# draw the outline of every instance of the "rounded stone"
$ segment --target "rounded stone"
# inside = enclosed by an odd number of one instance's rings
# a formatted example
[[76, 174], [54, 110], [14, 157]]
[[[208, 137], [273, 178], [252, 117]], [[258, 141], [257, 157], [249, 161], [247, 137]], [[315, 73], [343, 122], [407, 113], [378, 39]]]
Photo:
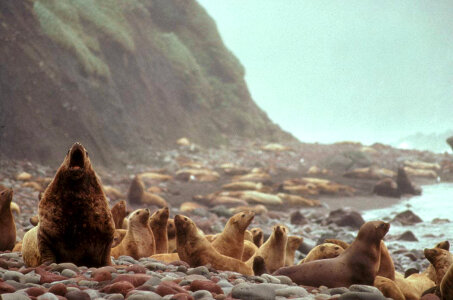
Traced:
[[200, 267], [193, 268], [188, 270], [187, 273], [189, 275], [193, 274], [204, 275], [209, 275], [209, 271], [207, 267], [203, 266], [198, 266]]
[[66, 277], [71, 278], [75, 277], [77, 274], [76, 272], [70, 269], [63, 269], [65, 270], [61, 271], [61, 275]]
[[83, 291], [79, 291], [81, 290], [77, 291], [70, 291], [65, 294], [65, 297], [69, 300], [91, 300], [90, 296], [88, 294]]
[[275, 291], [276, 295], [276, 296], [280, 296], [288, 298], [291, 297], [305, 297], [309, 295], [305, 288], [296, 286], [292, 286], [290, 287], [286, 287]]
[[264, 284], [257, 284], [241, 283], [233, 287], [231, 294], [232, 298], [245, 299], [255, 299], [270, 300], [274, 300], [276, 295], [274, 289], [269, 287]]
[[55, 294], [51, 293], [45, 293], [43, 294], [38, 297], [37, 296], [37, 300], [58, 300], [58, 298]]
[[63, 296], [67, 293], [67, 289], [66, 285], [62, 284], [61, 282], [50, 287], [48, 291], [56, 295]]
[[373, 293], [363, 292], [349, 292], [342, 294], [339, 298], [339, 300], [386, 300], [386, 298], [382, 295], [378, 295]]
[[15, 271], [6, 271], [3, 276], [3, 280], [5, 281], [9, 280], [13, 280], [17, 282], [24, 282], [24, 279], [25, 275], [19, 272]]

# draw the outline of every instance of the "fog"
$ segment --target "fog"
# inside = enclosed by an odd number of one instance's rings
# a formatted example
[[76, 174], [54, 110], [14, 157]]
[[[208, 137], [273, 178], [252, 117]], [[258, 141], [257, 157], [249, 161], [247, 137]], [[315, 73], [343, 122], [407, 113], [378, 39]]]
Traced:
[[267, 112], [270, 118], [302, 141], [309, 142], [332, 142], [346, 140], [360, 141], [367, 144], [376, 142], [401, 143], [402, 138], [418, 133], [431, 134], [441, 134], [453, 129], [451, 114], [453, 107], [453, 7], [452, 1], [307, 1], [289, 0], [285, 1], [239, 0], [218, 1], [199, 0], [215, 20], [225, 45], [238, 57], [245, 68], [248, 87], [256, 103]]

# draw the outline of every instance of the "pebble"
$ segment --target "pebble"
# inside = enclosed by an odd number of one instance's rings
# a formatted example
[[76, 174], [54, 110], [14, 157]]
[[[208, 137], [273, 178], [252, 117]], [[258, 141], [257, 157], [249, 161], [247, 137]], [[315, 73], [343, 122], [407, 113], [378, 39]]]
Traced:
[[51, 293], [45, 293], [43, 294], [38, 297], [37, 296], [37, 300], [58, 300], [58, 298], [55, 294]]
[[208, 299], [212, 299], [212, 295], [209, 291], [205, 290], [198, 290], [192, 294], [192, 296], [195, 300]]
[[386, 299], [382, 294], [380, 295], [374, 293], [360, 292], [348, 292], [343, 294], [338, 298], [341, 300], [386, 300]]
[[271, 275], [267, 274], [262, 274], [261, 277], [265, 279], [266, 279], [267, 282], [272, 283], [280, 284], [282, 282], [279, 279]]
[[365, 285], [360, 285], [354, 284], [349, 287], [349, 291], [354, 292], [362, 292], [371, 293], [382, 296], [382, 292], [380, 290], [373, 286]]
[[162, 297], [155, 293], [150, 291], [137, 291], [139, 292], [135, 292], [131, 295], [126, 298], [129, 300], [158, 300], [162, 299]]
[[274, 300], [276, 294], [274, 290], [268, 286], [265, 286], [265, 284], [255, 284], [245, 283], [241, 283], [232, 288], [232, 297], [234, 298], [247, 300], [250, 299], [273, 300]]
[[279, 289], [275, 291], [276, 295], [276, 296], [291, 297], [291, 296], [302, 297], [308, 296], [308, 293], [305, 288], [296, 286], [291, 286], [293, 287], [287, 287]]
[[30, 283], [39, 284], [41, 276], [37, 274], [33, 271], [25, 275], [24, 276], [24, 282], [26, 283]]
[[17, 282], [24, 282], [24, 279], [25, 275], [19, 272], [15, 271], [6, 271], [3, 276], [3, 280], [7, 281], [8, 280], [13, 280]]
[[90, 296], [85, 292], [83, 291], [77, 290], [79, 291], [70, 291], [65, 294], [65, 297], [69, 300], [91, 300]]
[[61, 275], [69, 278], [75, 277], [77, 273], [74, 271], [70, 269], [64, 269], [61, 273]]
[[189, 269], [187, 272], [188, 275], [194, 274], [203, 275], [209, 275], [209, 271], [207, 267], [203, 266], [199, 266], [199, 267]]
[[27, 300], [32, 299], [23, 293], [19, 292], [14, 292], [16, 293], [6, 293], [1, 295], [1, 299], [4, 300]]
[[123, 300], [124, 298], [124, 296], [122, 294], [117, 293], [113, 294], [105, 295], [103, 298], [110, 300]]

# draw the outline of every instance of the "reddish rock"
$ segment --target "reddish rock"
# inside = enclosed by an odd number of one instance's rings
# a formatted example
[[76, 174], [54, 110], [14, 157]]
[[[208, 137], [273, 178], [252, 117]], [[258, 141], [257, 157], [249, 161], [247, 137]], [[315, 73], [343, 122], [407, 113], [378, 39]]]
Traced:
[[35, 270], [35, 268], [30, 267], [28, 268], [22, 268], [18, 271], [25, 275], [25, 274], [29, 274], [28, 273]]
[[59, 281], [68, 279], [67, 277], [51, 273], [47, 271], [46, 271], [41, 267], [39, 267], [35, 269], [35, 272], [41, 276], [40, 283], [41, 284], [46, 283], [50, 283], [55, 281]]
[[0, 258], [0, 268], [7, 269], [8, 269], [8, 265], [6, 261], [5, 260]]
[[91, 300], [90, 296], [85, 292], [81, 291], [70, 291], [65, 294], [65, 297], [69, 300]]
[[14, 287], [4, 282], [0, 282], [0, 294], [7, 293], [14, 293], [16, 291]]
[[67, 289], [66, 285], [62, 284], [63, 283], [58, 283], [49, 288], [48, 292], [52, 293], [58, 296], [63, 296], [67, 293]]
[[200, 290], [206, 290], [212, 293], [219, 294], [223, 294], [223, 290], [215, 283], [211, 281], [198, 280], [194, 280], [190, 285], [190, 290], [194, 292]]
[[146, 274], [147, 268], [141, 265], [135, 264], [133, 264], [126, 268], [126, 272], [134, 272], [136, 274]]
[[111, 280], [112, 278], [111, 272], [109, 270], [102, 268], [96, 269], [98, 270], [93, 271], [92, 276], [93, 280], [100, 282], [105, 281]]
[[67, 300], [67, 298], [59, 295], [56, 295], [59, 300]]
[[155, 292], [161, 296], [169, 295], [171, 294], [175, 294], [175, 295], [179, 293], [188, 294], [188, 292], [183, 288], [173, 281], [165, 281], [160, 283]]
[[30, 296], [38, 297], [46, 292], [46, 289], [39, 287], [31, 287], [26, 290], [26, 293]]
[[151, 276], [150, 275], [140, 274], [124, 274], [117, 276], [113, 281], [112, 283], [120, 282], [121, 281], [125, 281], [129, 282], [135, 287], [137, 287], [144, 284], [145, 282], [151, 278]]
[[182, 293], [177, 293], [179, 294], [175, 294], [172, 298], [169, 299], [174, 300], [194, 300], [194, 299], [191, 295]]
[[110, 294], [115, 293], [119, 293], [125, 296], [132, 290], [134, 289], [134, 287], [130, 282], [126, 281], [118, 281], [120, 282], [116, 282], [110, 285], [105, 286], [101, 291], [102, 292]]
[[422, 300], [440, 300], [440, 299], [437, 295], [433, 294], [427, 294], [423, 296], [419, 299]]
[[214, 298], [214, 299], [219, 300], [226, 300], [227, 298], [227, 296], [223, 294], [218, 294], [220, 295], [216, 295]]

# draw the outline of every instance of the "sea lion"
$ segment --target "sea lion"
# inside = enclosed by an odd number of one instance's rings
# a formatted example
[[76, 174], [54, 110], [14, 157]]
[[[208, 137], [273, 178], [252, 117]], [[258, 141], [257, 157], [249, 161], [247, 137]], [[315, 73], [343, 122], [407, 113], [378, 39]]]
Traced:
[[129, 203], [134, 204], [142, 204], [142, 203], [159, 206], [160, 207], [164, 207], [168, 206], [167, 202], [161, 197], [155, 194], [150, 193], [145, 191], [145, 187], [143, 182], [139, 176], [135, 176], [132, 181], [129, 188], [127, 196]]
[[362, 225], [354, 242], [342, 253], [338, 257], [327, 259], [312, 261], [295, 266], [279, 268], [273, 275], [285, 275], [291, 278], [297, 285], [305, 285], [317, 287], [324, 285], [330, 288], [337, 287], [348, 287], [352, 284], [358, 284], [373, 285], [380, 263], [380, 243], [382, 239], [389, 230], [390, 224], [380, 221], [371, 221]]
[[453, 299], [453, 265], [450, 265], [450, 266], [447, 271], [440, 284], [440, 290], [442, 298], [442, 299], [446, 300]]
[[38, 246], [38, 231], [39, 229], [37, 225], [25, 233], [22, 242], [22, 254], [24, 262], [27, 267], [36, 267], [42, 264], [40, 252]]
[[160, 261], [168, 263], [181, 260], [179, 257], [178, 253], [163, 253], [159, 254], [155, 254], [151, 256], [149, 257], [151, 258]]
[[288, 236], [287, 244], [286, 247], [285, 262], [285, 266], [294, 266], [295, 252], [299, 247], [303, 240], [303, 238], [295, 236]]
[[380, 276], [388, 278], [392, 280], [396, 279], [395, 278], [395, 270], [394, 263], [386, 246], [384, 242], [385, 241], [381, 241], [380, 250], [381, 255], [380, 260], [380, 265], [378, 271], [377, 276]]
[[17, 242], [14, 247], [12, 251], [13, 252], [22, 252], [22, 242]]
[[116, 258], [122, 255], [127, 255], [132, 257], [135, 259], [139, 259], [143, 257], [148, 257], [155, 254], [156, 246], [153, 233], [150, 227], [149, 222], [150, 213], [149, 209], [138, 209], [131, 214], [128, 219], [128, 228], [126, 234], [119, 245], [111, 249], [111, 255]]
[[188, 217], [180, 215], [176, 215], [174, 219], [176, 228], [177, 242], [177, 251], [180, 259], [188, 263], [192, 267], [196, 267], [209, 264], [214, 268], [218, 270], [231, 271], [237, 272], [246, 275], [253, 275], [253, 269], [241, 261], [231, 257], [220, 254], [200, 232], [194, 222]]
[[340, 254], [344, 252], [343, 248], [336, 244], [328, 243], [325, 243], [318, 245], [311, 250], [310, 251], [305, 258], [300, 261], [299, 264], [306, 263], [316, 260], [326, 259], [338, 257]]
[[344, 249], [347, 249], [350, 245], [347, 243], [341, 240], [337, 239], [326, 239], [325, 238], [324, 243], [329, 243], [338, 245]]
[[16, 240], [16, 227], [11, 209], [11, 204], [13, 196], [13, 189], [6, 189], [0, 192], [0, 251], [13, 250]]
[[20, 208], [18, 204], [12, 201], [10, 205], [11, 212], [16, 213], [17, 216], [19, 216], [21, 212]]
[[169, 218], [167, 222], [167, 227], [168, 245], [168, 253], [172, 253], [176, 251], [177, 246], [176, 245], [176, 229], [175, 225], [174, 220]]
[[114, 233], [114, 222], [99, 179], [92, 167], [88, 153], [80, 143], [75, 143], [68, 152], [52, 181], [46, 189], [39, 203], [38, 213], [39, 215], [38, 246], [43, 263], [48, 264], [52, 263], [71, 262], [77, 265], [92, 267], [99, 267], [111, 264], [110, 251]]
[[[430, 262], [433, 266], [435, 270], [436, 276], [434, 281], [436, 285], [440, 285], [443, 278], [450, 266], [453, 262], [453, 255], [447, 250], [440, 248], [434, 248], [430, 249], [424, 249], [424, 255]], [[429, 276], [429, 274], [426, 275]]]
[[247, 240], [253, 242], [253, 235], [250, 230], [245, 230], [244, 235], [244, 240]]
[[261, 228], [253, 228], [249, 231], [251, 231], [253, 237], [253, 241], [255, 245], [259, 248], [263, 244], [264, 240], [264, 236], [263, 232]]
[[[432, 281], [436, 282], [437, 275], [436, 270], [432, 263], [430, 263], [430, 265], [421, 273], [427, 274], [427, 275]], [[447, 251], [449, 251], [450, 247], [450, 245], [448, 241], [441, 241], [443, 242], [439, 242], [434, 248], [438, 248], [443, 249]]]
[[380, 290], [385, 297], [390, 298], [394, 300], [406, 300], [405, 296], [404, 295], [400, 289], [394, 281], [388, 278], [380, 276], [376, 276], [374, 283], [374, 286]]
[[37, 226], [39, 222], [39, 218], [38, 215], [36, 215], [29, 218], [30, 225], [31, 223], [33, 226]]
[[241, 260], [245, 262], [246, 261], [250, 259], [251, 257], [255, 255], [255, 254], [258, 250], [259, 249], [254, 243], [247, 240], [244, 240], [244, 249], [243, 254]]
[[164, 207], [155, 211], [150, 218], [150, 225], [153, 232], [156, 246], [156, 250], [155, 254], [166, 253], [168, 252], [168, 241], [167, 224], [169, 216], [169, 211], [168, 207]]
[[118, 202], [111, 208], [111, 211], [115, 226], [116, 229], [122, 229], [123, 225], [124, 218], [127, 216], [126, 204], [126, 200], [122, 200]]
[[430, 280], [426, 274], [419, 274], [415, 273], [411, 275], [406, 278], [399, 272], [395, 272], [395, 282], [407, 300], [418, 300], [422, 296], [423, 292], [435, 286], [435, 283], [431, 280]]
[[246, 262], [251, 268], [252, 266], [254, 257], [259, 256], [263, 257], [267, 269], [271, 273], [280, 268], [284, 266], [285, 262], [286, 248], [288, 236], [287, 235], [288, 230], [286, 226], [280, 225], [274, 225], [272, 234], [268, 239], [258, 250], [255, 255]]
[[245, 231], [254, 218], [255, 213], [251, 211], [246, 211], [233, 215], [228, 221], [225, 226], [223, 231], [219, 234], [211, 244], [221, 254], [241, 260], [242, 258], [244, 247], [244, 239]]
[[112, 244], [112, 248], [113, 248], [120, 244], [121, 242], [124, 238], [127, 232], [127, 230], [125, 229], [116, 229], [114, 235], [113, 243]]

